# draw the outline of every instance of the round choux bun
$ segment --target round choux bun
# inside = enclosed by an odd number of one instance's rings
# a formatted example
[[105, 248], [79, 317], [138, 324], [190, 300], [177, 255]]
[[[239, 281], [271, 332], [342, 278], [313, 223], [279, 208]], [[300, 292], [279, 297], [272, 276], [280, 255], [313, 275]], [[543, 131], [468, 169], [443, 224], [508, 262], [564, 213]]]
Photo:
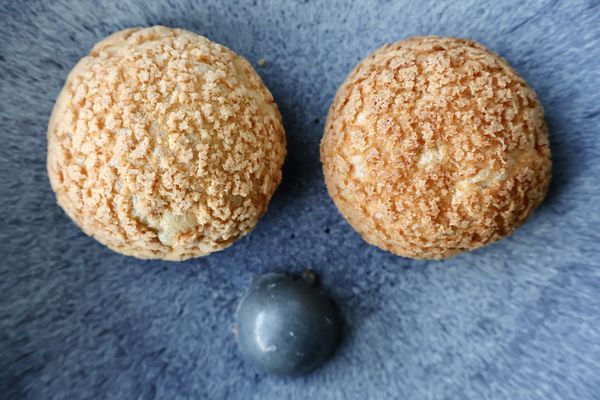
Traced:
[[181, 260], [206, 255], [225, 248], [252, 230], [265, 211], [282, 175], [281, 169], [286, 153], [286, 139], [279, 112], [272, 96], [250, 64], [243, 58], [227, 48], [189, 31], [156, 26], [149, 28], [131, 28], [112, 34], [94, 46], [89, 55], [80, 60], [70, 73], [56, 102], [48, 127], [48, 175], [59, 205], [83, 231], [117, 252], [145, 259]]
[[442, 259], [489, 244], [509, 235], [527, 219], [544, 198], [551, 178], [551, 163], [547, 129], [542, 108], [534, 92], [506, 61], [481, 45], [469, 40], [432, 36], [411, 38], [380, 48], [357, 65], [339, 89], [331, 106], [321, 144], [321, 159], [328, 192], [341, 213], [355, 230], [368, 242], [397, 255], [420, 259]]

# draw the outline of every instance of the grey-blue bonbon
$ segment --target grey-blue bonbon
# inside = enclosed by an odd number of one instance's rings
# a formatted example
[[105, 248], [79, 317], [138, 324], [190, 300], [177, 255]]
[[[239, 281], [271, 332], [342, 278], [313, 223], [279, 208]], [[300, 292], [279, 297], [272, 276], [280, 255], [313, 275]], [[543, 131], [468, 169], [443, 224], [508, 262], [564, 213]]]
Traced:
[[320, 365], [332, 354], [339, 339], [340, 331], [340, 316], [331, 300], [322, 292], [303, 279], [296, 279], [287, 275], [276, 273], [270, 273], [255, 278], [250, 287], [241, 299], [236, 311], [237, 341], [244, 358], [271, 373], [286, 375], [298, 375], [308, 373]]

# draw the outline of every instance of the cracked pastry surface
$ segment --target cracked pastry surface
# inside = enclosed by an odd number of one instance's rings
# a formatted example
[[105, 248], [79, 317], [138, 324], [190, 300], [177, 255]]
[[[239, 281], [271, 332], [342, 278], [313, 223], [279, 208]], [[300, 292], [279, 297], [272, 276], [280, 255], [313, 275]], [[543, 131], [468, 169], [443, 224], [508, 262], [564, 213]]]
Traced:
[[474, 41], [431, 36], [415, 37], [382, 47], [358, 64], [339, 89], [329, 111], [321, 146], [321, 159], [328, 191], [342, 215], [367, 242], [398, 255], [414, 258], [439, 259], [452, 256], [462, 251], [476, 249], [511, 234], [544, 199], [551, 177], [551, 162], [547, 130], [542, 108], [534, 92], [504, 59]]
[[271, 94], [248, 62], [227, 48], [188, 31], [157, 26], [149, 28], [134, 28], [116, 32], [95, 45], [89, 55], [80, 60], [70, 73], [55, 105], [48, 127], [48, 175], [59, 205], [84, 231], [115, 251], [140, 258], [155, 258], [178, 260], [201, 256], [225, 248], [252, 229], [266, 210], [271, 197], [281, 179], [281, 170], [286, 152], [286, 139], [279, 112]]

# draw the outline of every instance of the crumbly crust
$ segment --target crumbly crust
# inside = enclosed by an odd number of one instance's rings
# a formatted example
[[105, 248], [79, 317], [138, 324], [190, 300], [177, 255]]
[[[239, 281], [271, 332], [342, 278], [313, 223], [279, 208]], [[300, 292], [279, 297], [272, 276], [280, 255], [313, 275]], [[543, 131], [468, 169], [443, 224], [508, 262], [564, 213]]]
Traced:
[[285, 135], [280, 116], [271, 94], [248, 62], [227, 48], [188, 31], [157, 26], [150, 28], [133, 28], [114, 33], [97, 44], [71, 71], [55, 105], [48, 127], [48, 175], [59, 204], [84, 231], [115, 251], [140, 258], [156, 258], [178, 260], [201, 256], [225, 248], [252, 229], [266, 210], [271, 197], [281, 179], [281, 169], [286, 153]]
[[380, 48], [357, 65], [340, 88], [330, 109], [321, 146], [321, 159], [328, 191], [341, 213], [366, 241], [398, 255], [415, 258], [440, 259], [483, 246], [511, 234], [544, 199], [551, 177], [551, 163], [547, 130], [542, 109], [533, 90], [502, 58], [477, 43], [468, 40], [430, 36], [415, 37]]

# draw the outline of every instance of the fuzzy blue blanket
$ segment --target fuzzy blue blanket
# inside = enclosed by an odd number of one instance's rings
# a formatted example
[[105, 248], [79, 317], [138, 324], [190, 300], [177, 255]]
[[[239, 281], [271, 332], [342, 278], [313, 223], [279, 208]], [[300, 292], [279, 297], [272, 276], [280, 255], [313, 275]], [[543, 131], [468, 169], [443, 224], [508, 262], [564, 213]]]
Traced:
[[[0, 398], [11, 399], [380, 399], [599, 399], [600, 391], [600, 7], [599, 1], [376, 1], [222, 1], [218, 0], [0, 1]], [[147, 262], [117, 255], [83, 234], [56, 205], [45, 173], [46, 127], [53, 103], [71, 66], [101, 38], [123, 27], [155, 24], [187, 28], [228, 46], [255, 64], [263, 57], [267, 64], [257, 69], [280, 105], [290, 145], [284, 180], [267, 213], [254, 232], [224, 252], [182, 263]], [[416, 34], [437, 34], [474, 38], [504, 56], [538, 92], [548, 118], [555, 173], [548, 199], [534, 216], [511, 237], [490, 247], [443, 262], [412, 261], [390, 255], [364, 243], [340, 216], [325, 191], [319, 159], [319, 143], [328, 106], [337, 88], [355, 63], [380, 45]], [[339, 305], [346, 319], [345, 340], [333, 360], [315, 373], [299, 379], [274, 378], [257, 371], [241, 360], [230, 331], [235, 302], [254, 274], [267, 271], [299, 271], [311, 266]]]

